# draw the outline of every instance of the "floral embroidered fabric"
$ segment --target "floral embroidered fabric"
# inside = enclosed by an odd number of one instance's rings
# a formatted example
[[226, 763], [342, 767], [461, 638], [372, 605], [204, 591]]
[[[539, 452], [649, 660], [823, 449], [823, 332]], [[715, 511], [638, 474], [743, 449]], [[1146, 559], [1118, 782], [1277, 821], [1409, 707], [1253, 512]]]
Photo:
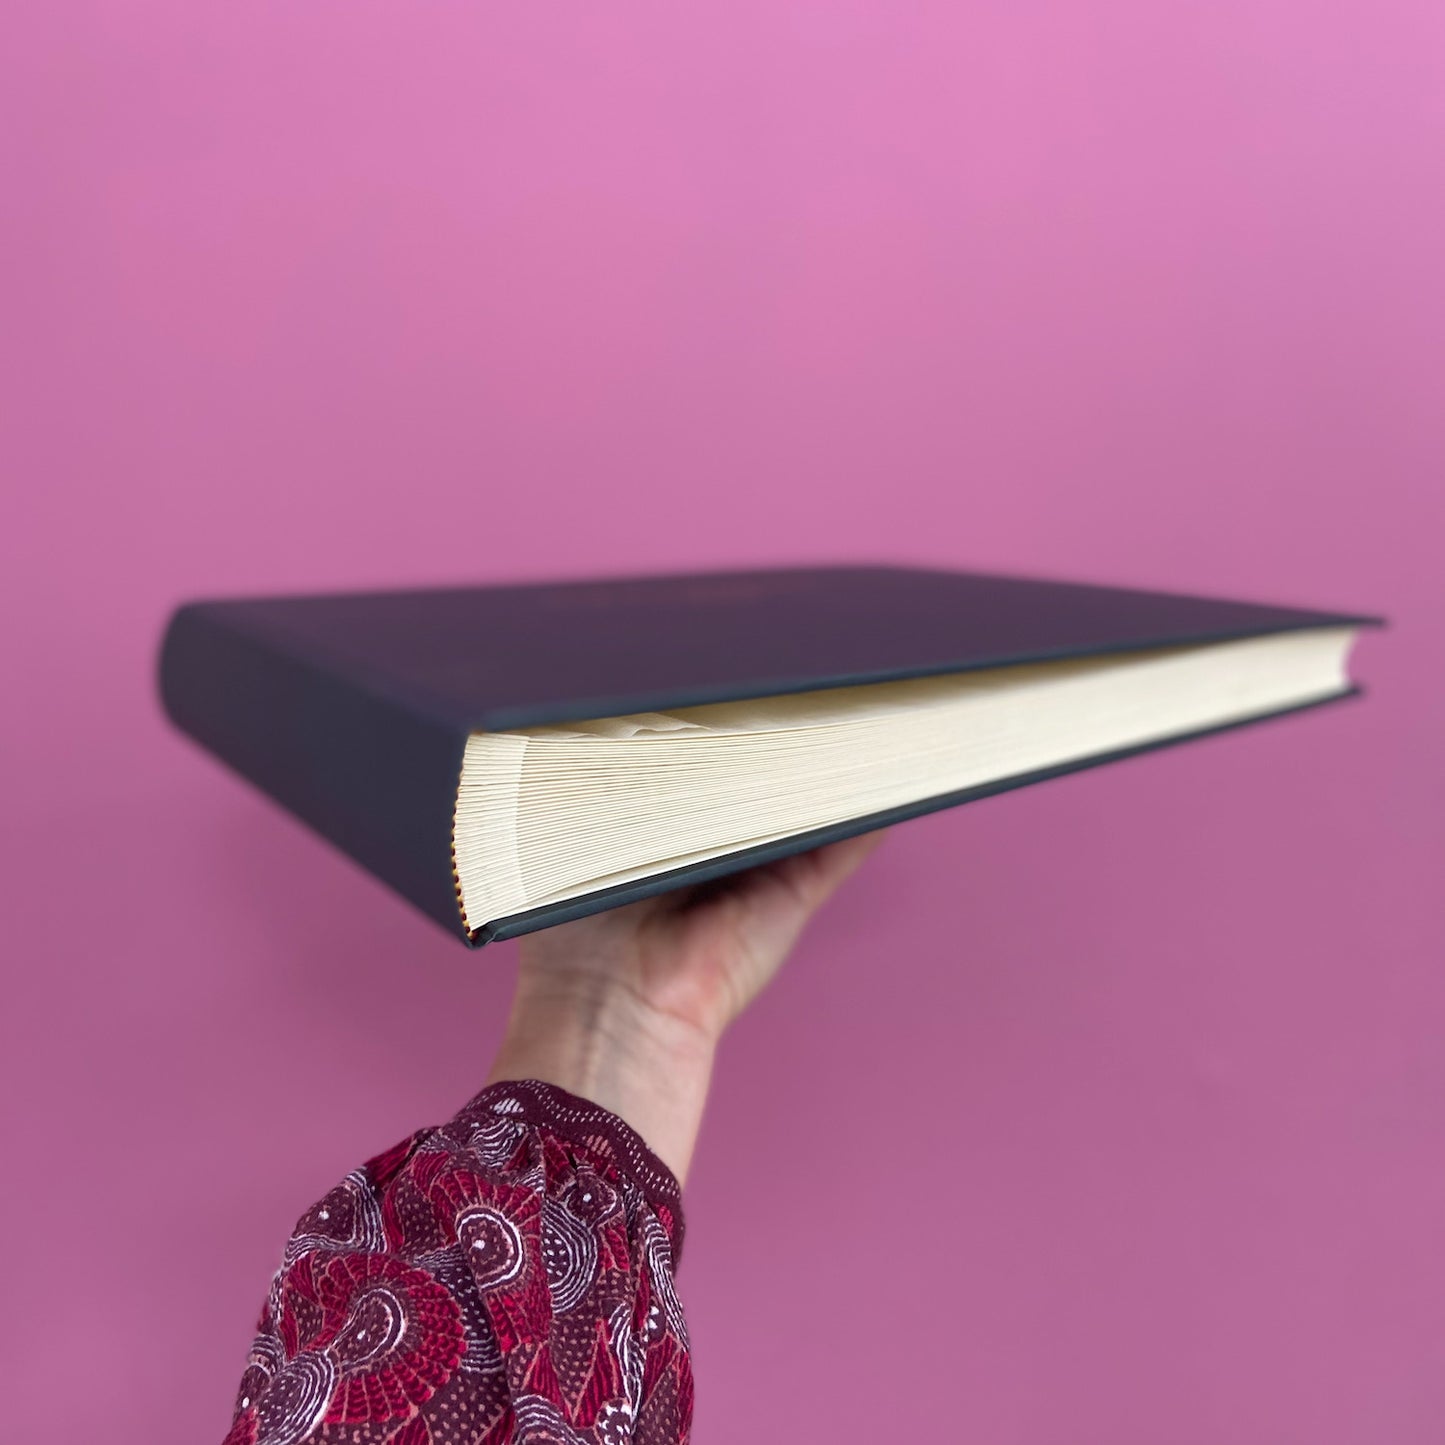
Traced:
[[685, 1230], [676, 1179], [629, 1125], [611, 1113], [556, 1086], [527, 1079], [490, 1085], [443, 1127], [421, 1131], [351, 1174], [301, 1217], [272, 1282], [224, 1445], [442, 1445], [681, 1445], [690, 1435], [693, 1387], [685, 1322], [672, 1284]]

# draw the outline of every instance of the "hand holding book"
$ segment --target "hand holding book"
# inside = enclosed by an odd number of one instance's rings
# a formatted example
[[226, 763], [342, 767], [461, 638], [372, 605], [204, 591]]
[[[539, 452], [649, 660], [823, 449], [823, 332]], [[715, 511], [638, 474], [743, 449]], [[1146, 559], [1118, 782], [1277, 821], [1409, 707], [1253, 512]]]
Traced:
[[[684, 1234], [679, 1189], [690, 1165], [721, 1034], [772, 979], [809, 918], [895, 821], [1353, 693], [1345, 658], [1364, 617], [1135, 591], [908, 569], [834, 569], [192, 604], [173, 617], [161, 658], [162, 697], [177, 724], [472, 946], [524, 933], [514, 1007], [486, 1088], [445, 1127], [421, 1131], [351, 1175], [301, 1220], [270, 1295], [227, 1442], [312, 1441], [336, 1426], [375, 1422], [392, 1439], [583, 1429], [660, 1445], [688, 1438], [693, 1394], [686, 1331], [671, 1279]], [[417, 1306], [394, 1315], [432, 1325], [354, 1350], [372, 1324], [370, 1282], [385, 1276]], [[317, 1314], [319, 1269], [332, 1316]]]

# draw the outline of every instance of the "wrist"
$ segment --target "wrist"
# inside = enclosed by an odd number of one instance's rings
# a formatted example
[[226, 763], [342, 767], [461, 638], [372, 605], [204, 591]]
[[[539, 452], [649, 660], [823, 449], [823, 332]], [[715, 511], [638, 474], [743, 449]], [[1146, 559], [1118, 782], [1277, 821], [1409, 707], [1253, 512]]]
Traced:
[[605, 977], [586, 974], [536, 976], [522, 970], [507, 1029], [487, 1083], [531, 1077], [561, 1087], [612, 1112], [634, 1129], [683, 1184], [701, 1123], [715, 1054], [716, 1039], [686, 1022], [653, 1009], [621, 985]]

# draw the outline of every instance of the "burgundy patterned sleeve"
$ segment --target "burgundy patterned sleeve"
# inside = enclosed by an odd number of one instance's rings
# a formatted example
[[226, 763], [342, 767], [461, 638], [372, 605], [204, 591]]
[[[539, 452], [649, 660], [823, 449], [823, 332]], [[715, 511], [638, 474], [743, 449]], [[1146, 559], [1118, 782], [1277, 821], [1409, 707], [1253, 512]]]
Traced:
[[539, 1445], [680, 1445], [688, 1439], [692, 1412], [692, 1379], [684, 1317], [672, 1285], [684, 1228], [677, 1181], [632, 1128], [610, 1112], [555, 1086], [528, 1079], [492, 1084], [440, 1129], [423, 1130], [348, 1176], [300, 1219], [274, 1278], [238, 1394], [227, 1445], [495, 1445], [513, 1441]]

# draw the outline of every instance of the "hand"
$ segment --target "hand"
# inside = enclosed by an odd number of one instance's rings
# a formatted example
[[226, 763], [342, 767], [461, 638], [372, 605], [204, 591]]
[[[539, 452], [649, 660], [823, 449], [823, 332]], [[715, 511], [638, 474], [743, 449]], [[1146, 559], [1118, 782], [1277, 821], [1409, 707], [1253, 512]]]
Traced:
[[773, 978], [811, 915], [882, 839], [876, 831], [726, 878], [546, 929], [523, 937], [516, 995], [506, 1036], [488, 1082], [527, 1077], [554, 1083], [612, 1110], [634, 1127], [683, 1182], [701, 1121], [716, 1045], [728, 1026]]

